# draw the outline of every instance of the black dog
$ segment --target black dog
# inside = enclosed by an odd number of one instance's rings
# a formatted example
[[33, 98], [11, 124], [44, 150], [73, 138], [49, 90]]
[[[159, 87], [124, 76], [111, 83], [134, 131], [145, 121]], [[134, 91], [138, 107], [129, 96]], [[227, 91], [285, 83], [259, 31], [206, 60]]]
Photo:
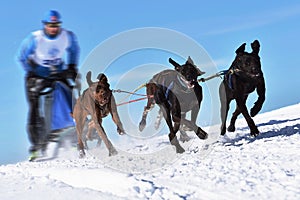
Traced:
[[[176, 147], [176, 153], [183, 153], [184, 149], [180, 145], [177, 139], [176, 134], [178, 131], [181, 124], [183, 124], [195, 132], [200, 139], [207, 139], [207, 133], [195, 124], [202, 99], [202, 89], [197, 81], [197, 77], [203, 74], [194, 64], [190, 56], [184, 65], [180, 65], [170, 58], [169, 61], [175, 68], [175, 70], [165, 70], [153, 76], [153, 78], [146, 84], [146, 88], [148, 99], [147, 105], [144, 110], [141, 122], [140, 121], [139, 128], [141, 132], [146, 127], [146, 118], [148, 113], [154, 105], [155, 103], [159, 105], [170, 131], [169, 138], [170, 143]], [[191, 121], [185, 119], [185, 113], [191, 110]], [[173, 119], [174, 125], [171, 123]]]
[[[265, 83], [263, 73], [261, 69], [261, 64], [259, 55], [260, 45], [256, 39], [251, 45], [252, 49], [252, 53], [245, 52], [245, 43], [240, 46], [236, 51], [236, 57], [229, 69], [227, 74], [224, 76], [224, 80], [220, 86], [221, 114], [222, 125], [221, 128], [221, 135], [224, 135], [226, 132], [226, 121], [231, 100], [235, 99], [236, 103], [236, 109], [232, 116], [231, 120], [230, 125], [227, 130], [231, 132], [235, 132], [235, 122], [239, 114], [242, 113], [247, 122], [251, 132], [250, 134], [253, 136], [257, 136], [259, 132], [252, 118], [260, 111], [265, 100]], [[250, 112], [250, 116], [246, 106], [246, 102], [248, 94], [252, 93], [256, 89], [258, 96], [258, 98]]]

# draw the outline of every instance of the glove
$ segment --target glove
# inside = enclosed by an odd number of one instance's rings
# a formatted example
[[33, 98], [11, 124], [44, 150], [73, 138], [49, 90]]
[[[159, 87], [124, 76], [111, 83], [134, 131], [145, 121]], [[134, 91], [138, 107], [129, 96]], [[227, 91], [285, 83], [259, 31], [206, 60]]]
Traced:
[[30, 58], [26, 61], [27, 63], [30, 67], [31, 68], [30, 71], [27, 72], [27, 77], [32, 77], [36, 76], [36, 73], [35, 72], [38, 65], [37, 63]]
[[35, 69], [38, 65], [35, 61], [30, 58], [27, 60], [28, 65], [29, 65], [33, 68], [31, 69]]
[[70, 78], [74, 80], [76, 79], [78, 71], [77, 73], [77, 71], [76, 64], [69, 64], [68, 67], [67, 74], [67, 78]]

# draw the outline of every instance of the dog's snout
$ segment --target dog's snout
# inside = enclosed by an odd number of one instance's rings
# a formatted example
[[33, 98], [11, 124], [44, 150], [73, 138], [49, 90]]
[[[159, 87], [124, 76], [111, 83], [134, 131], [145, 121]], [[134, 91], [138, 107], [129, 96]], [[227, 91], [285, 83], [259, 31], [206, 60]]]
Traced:
[[255, 75], [255, 76], [259, 76], [260, 74], [260, 70], [256, 67], [252, 67], [251, 69], [251, 73]]

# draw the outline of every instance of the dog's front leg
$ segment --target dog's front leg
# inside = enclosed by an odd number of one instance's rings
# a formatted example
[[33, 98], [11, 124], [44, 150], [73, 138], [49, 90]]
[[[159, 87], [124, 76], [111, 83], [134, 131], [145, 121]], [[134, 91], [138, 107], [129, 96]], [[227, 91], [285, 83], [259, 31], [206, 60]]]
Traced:
[[257, 135], [258, 137], [259, 131], [253, 120], [250, 115], [247, 108], [245, 103], [242, 98], [238, 98], [237, 96], [236, 101], [238, 108], [239, 106], [240, 111], [243, 115], [246, 120], [251, 132], [250, 133], [251, 135], [256, 137]]
[[82, 158], [85, 156], [84, 145], [84, 143], [82, 137], [84, 126], [86, 119], [87, 114], [82, 108], [79, 102], [81, 100], [78, 100], [74, 107], [73, 114], [74, 119], [75, 119], [78, 144], [79, 157]]
[[[195, 124], [196, 126], [196, 122], [198, 115], [199, 111], [199, 107], [198, 106], [194, 106], [191, 111], [191, 123]], [[200, 106], [200, 102], [198, 105]]]
[[93, 119], [95, 123], [95, 127], [98, 133], [98, 134], [105, 144], [109, 152], [109, 156], [116, 155], [118, 153], [108, 138], [102, 126], [102, 119], [100, 114], [99, 112], [101, 111], [97, 111], [100, 109], [96, 109], [96, 113], [94, 114], [93, 115], [92, 119]]
[[114, 96], [112, 95], [111, 97], [110, 112], [112, 116], [112, 118], [117, 127], [117, 131], [120, 135], [125, 134], [125, 131], [123, 127], [122, 123], [118, 114], [117, 108]]
[[256, 89], [258, 96], [258, 98], [253, 107], [250, 111], [251, 116], [254, 117], [261, 109], [265, 100], [265, 95], [266, 91], [264, 78], [262, 78], [258, 83], [258, 85]]
[[201, 139], [207, 139], [207, 137], [208, 137], [206, 132], [199, 127], [193, 122], [189, 120], [185, 119], [181, 119], [181, 123], [185, 125], [196, 133], [197, 136]]

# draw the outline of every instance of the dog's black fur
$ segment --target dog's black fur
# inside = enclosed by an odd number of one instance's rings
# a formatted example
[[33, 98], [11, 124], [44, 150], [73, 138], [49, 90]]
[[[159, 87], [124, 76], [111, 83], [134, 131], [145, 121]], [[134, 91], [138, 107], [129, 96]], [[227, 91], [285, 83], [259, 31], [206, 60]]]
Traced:
[[[236, 109], [232, 116], [230, 124], [227, 130], [231, 132], [235, 132], [235, 122], [239, 114], [242, 113], [247, 122], [250, 129], [250, 134], [253, 136], [257, 136], [259, 132], [256, 125], [251, 117], [254, 117], [261, 109], [265, 100], [265, 82], [261, 66], [260, 58], [258, 54], [260, 49], [260, 44], [256, 39], [251, 45], [252, 51], [251, 53], [245, 52], [246, 43], [242, 44], [236, 51], [236, 57], [229, 69], [228, 73], [224, 76], [224, 80], [222, 82], [220, 86], [221, 114], [222, 125], [221, 126], [221, 135], [224, 135], [226, 132], [226, 121], [231, 100], [236, 100]], [[248, 111], [246, 105], [247, 96], [251, 93], [255, 91], [253, 90], [257, 90], [258, 98], [250, 112], [250, 116]]]
[[[148, 113], [154, 105], [155, 103], [159, 105], [170, 131], [169, 136], [170, 143], [176, 147], [176, 153], [183, 153], [184, 151], [177, 139], [176, 134], [178, 131], [181, 124], [183, 124], [195, 132], [200, 139], [207, 139], [207, 133], [195, 124], [202, 99], [202, 87], [198, 84], [197, 77], [203, 74], [194, 64], [190, 56], [184, 65], [180, 65], [170, 58], [169, 61], [175, 68], [175, 70], [165, 70], [153, 76], [153, 78], [146, 84], [146, 88], [148, 99], [147, 105], [144, 110], [143, 116], [139, 126], [140, 132], [146, 127], [146, 118]], [[186, 119], [184, 114], [191, 110], [191, 120]], [[171, 123], [173, 119], [174, 125]]]

